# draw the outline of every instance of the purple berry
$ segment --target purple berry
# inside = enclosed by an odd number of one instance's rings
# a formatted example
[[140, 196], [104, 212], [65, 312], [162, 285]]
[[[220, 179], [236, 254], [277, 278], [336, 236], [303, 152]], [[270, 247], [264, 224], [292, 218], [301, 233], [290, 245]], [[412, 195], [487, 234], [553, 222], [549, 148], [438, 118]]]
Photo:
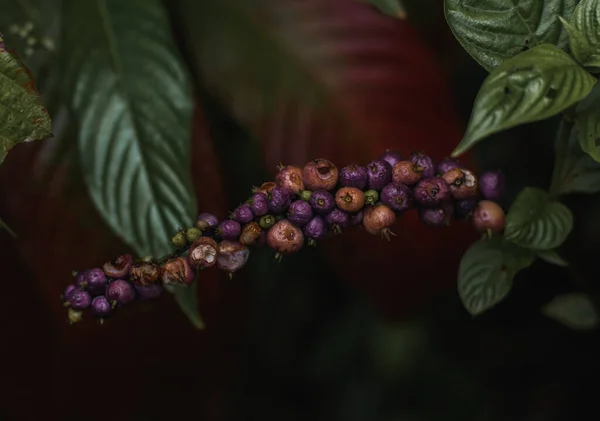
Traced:
[[205, 231], [213, 229], [217, 227], [219, 223], [218, 219], [215, 215], [208, 213], [200, 213], [196, 223], [196, 227], [202, 231]]
[[69, 284], [65, 289], [63, 293], [63, 299], [64, 301], [68, 301], [69, 299], [69, 294], [73, 292], [73, 291], [77, 289], [77, 286], [73, 284]]
[[284, 166], [286, 167], [281, 167], [276, 177], [276, 184], [286, 189], [296, 194], [305, 189], [304, 184], [302, 177], [302, 171], [299, 167], [293, 166]]
[[367, 187], [368, 177], [366, 168], [361, 166], [355, 165], [350, 165], [341, 169], [339, 175], [339, 180], [341, 185], [347, 187], [352, 187], [357, 188], [362, 190]]
[[477, 197], [473, 197], [461, 200], [460, 200], [455, 203], [455, 216], [462, 218], [469, 216], [473, 211], [477, 205], [478, 201]]
[[419, 208], [419, 216], [421, 220], [425, 225], [433, 227], [441, 227], [450, 225], [450, 221], [453, 215], [454, 209], [450, 202], [446, 202], [439, 207], [427, 208]]
[[460, 169], [464, 168], [458, 161], [458, 160], [451, 158], [448, 157], [439, 162], [436, 168], [436, 172], [441, 175], [453, 169], [459, 168]]
[[225, 240], [219, 243], [219, 252], [217, 256], [217, 267], [222, 270], [228, 273], [231, 278], [235, 272], [236, 272], [245, 266], [249, 258], [250, 252], [249, 248], [238, 242]]
[[102, 295], [94, 298], [91, 304], [91, 312], [94, 316], [99, 317], [105, 317], [109, 315], [112, 311], [112, 306], [104, 295]]
[[85, 309], [90, 306], [92, 299], [91, 295], [88, 292], [81, 289], [76, 289], [71, 291], [68, 298], [68, 302], [71, 308], [75, 310], [81, 310]]
[[303, 181], [306, 189], [311, 190], [317, 190], [319, 189], [330, 190], [334, 189], [338, 181], [339, 174], [337, 167], [329, 160], [321, 158], [310, 161], [304, 167], [302, 173]]
[[79, 288], [87, 290], [91, 295], [95, 296], [103, 294], [106, 288], [108, 281], [106, 276], [103, 270], [99, 268], [87, 270], [78, 273], [76, 277], [75, 283]]
[[314, 240], [319, 240], [325, 238], [327, 234], [327, 227], [325, 221], [322, 216], [317, 215], [310, 220], [308, 224], [303, 227], [303, 231], [305, 235], [309, 238], [309, 245], [314, 245]]
[[282, 187], [276, 186], [271, 191], [268, 196], [268, 205], [270, 212], [277, 214], [285, 212], [291, 203], [292, 193], [287, 189]]
[[302, 247], [304, 243], [304, 235], [301, 229], [294, 225], [289, 221], [284, 218], [273, 225], [267, 232], [266, 241], [268, 246], [281, 254], [290, 254], [298, 252]]
[[405, 159], [401, 153], [390, 149], [386, 149], [386, 151], [381, 155], [379, 159], [383, 160], [389, 163], [392, 168], [395, 164]]
[[451, 195], [450, 188], [445, 180], [440, 177], [432, 177], [421, 180], [415, 187], [413, 191], [414, 198], [417, 203], [424, 206], [435, 207], [451, 199]]
[[328, 214], [326, 215], [325, 220], [335, 233], [340, 233], [342, 228], [347, 228], [350, 224], [350, 216], [348, 213], [336, 208]]
[[326, 214], [330, 212], [334, 209], [335, 205], [335, 200], [332, 194], [326, 190], [322, 189], [319, 189], [312, 192], [311, 198], [309, 202], [313, 209], [315, 213], [320, 214]]
[[411, 161], [416, 164], [422, 168], [422, 174], [423, 178], [434, 177], [435, 175], [436, 167], [433, 159], [426, 155], [421, 153], [411, 153]]
[[382, 203], [388, 206], [393, 210], [397, 212], [403, 212], [409, 209], [413, 206], [413, 199], [412, 190], [406, 185], [392, 182], [384, 187], [381, 192], [380, 199]]
[[392, 181], [392, 167], [389, 163], [384, 160], [374, 160], [366, 166], [367, 170], [368, 180], [368, 188], [375, 190], [380, 190], [386, 185]]
[[134, 300], [135, 296], [135, 291], [132, 285], [128, 282], [124, 280], [113, 280], [108, 286], [106, 290], [106, 297], [111, 304], [114, 303], [117, 305], [124, 305]]
[[249, 199], [248, 203], [253, 214], [257, 216], [261, 216], [266, 215], [269, 211], [267, 196], [262, 193], [256, 193]]
[[155, 284], [151, 285], [145, 286], [140, 286], [134, 285], [136, 293], [138, 299], [143, 300], [149, 300], [158, 298], [162, 294], [163, 288], [160, 284]]
[[225, 240], [236, 240], [241, 233], [241, 226], [239, 222], [232, 220], [226, 220], [221, 223], [217, 231], [221, 238]]
[[129, 254], [124, 254], [119, 256], [113, 260], [104, 264], [102, 268], [106, 276], [113, 278], [121, 278], [126, 277], [129, 273], [131, 269], [133, 262], [133, 257]]
[[233, 218], [235, 220], [241, 224], [246, 224], [254, 220], [254, 215], [251, 208], [248, 204], [244, 204], [240, 206], [234, 211]]
[[361, 225], [363, 220], [363, 211], [360, 211], [360, 212], [353, 214], [351, 214], [350, 223], [351, 226], [354, 226]]
[[479, 178], [479, 190], [481, 194], [485, 199], [492, 200], [500, 200], [504, 194], [506, 190], [506, 179], [504, 173], [500, 171], [486, 171], [481, 174]]
[[311, 205], [307, 202], [303, 200], [296, 200], [289, 206], [287, 214], [287, 218], [290, 222], [299, 227], [302, 227], [308, 223], [312, 218], [314, 213]]

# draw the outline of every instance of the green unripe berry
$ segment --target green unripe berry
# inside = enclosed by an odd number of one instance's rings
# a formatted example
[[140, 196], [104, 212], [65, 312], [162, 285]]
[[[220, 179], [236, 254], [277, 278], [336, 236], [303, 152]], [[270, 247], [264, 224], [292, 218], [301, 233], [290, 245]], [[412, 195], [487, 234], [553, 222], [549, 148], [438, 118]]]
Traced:
[[195, 227], [193, 227], [186, 230], [185, 236], [188, 244], [191, 244], [202, 236], [202, 231]]
[[276, 221], [276, 218], [272, 215], [266, 215], [262, 217], [261, 217], [259, 221], [259, 224], [262, 229], [268, 229], [274, 225]]
[[365, 198], [365, 204], [369, 205], [373, 205], [377, 203], [379, 199], [379, 193], [375, 190], [369, 190], [364, 193]]
[[186, 246], [187, 244], [186, 234], [185, 233], [180, 231], [181, 232], [176, 233], [172, 238], [172, 244], [177, 248], [182, 248]]
[[312, 196], [312, 192], [309, 190], [304, 190], [300, 192], [300, 198], [305, 201], [310, 201], [310, 200]]

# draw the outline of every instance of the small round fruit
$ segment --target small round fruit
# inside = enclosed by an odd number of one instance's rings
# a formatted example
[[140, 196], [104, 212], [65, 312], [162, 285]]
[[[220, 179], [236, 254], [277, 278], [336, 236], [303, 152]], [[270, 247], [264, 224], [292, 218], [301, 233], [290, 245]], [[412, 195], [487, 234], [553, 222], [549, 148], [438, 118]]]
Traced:
[[473, 197], [461, 200], [460, 200], [455, 203], [455, 216], [458, 218], [464, 218], [470, 216], [477, 205], [478, 201], [478, 197]]
[[506, 191], [506, 177], [502, 171], [486, 171], [481, 174], [479, 178], [479, 190], [481, 194], [484, 198], [488, 200], [492, 200], [496, 201], [502, 198]]
[[237, 240], [241, 232], [241, 226], [239, 222], [232, 220], [226, 220], [222, 221], [217, 230], [218, 235], [225, 240]]
[[396, 216], [393, 210], [389, 207], [383, 204], [379, 204], [365, 209], [363, 213], [363, 226], [368, 233], [375, 235], [381, 235], [389, 240], [389, 235], [394, 235], [389, 229], [396, 221]]
[[102, 295], [104, 292], [108, 283], [106, 275], [102, 269], [96, 268], [95, 269], [91, 269], [80, 272], [77, 274], [75, 282], [76, 286], [87, 291], [93, 296]]
[[482, 200], [477, 205], [472, 215], [472, 223], [476, 230], [480, 232], [484, 232], [499, 233], [503, 231], [505, 226], [505, 211], [496, 203], [489, 200]]
[[372, 205], [376, 204], [379, 200], [379, 193], [375, 190], [367, 190], [365, 193], [365, 204], [368, 205]]
[[393, 210], [397, 212], [404, 212], [411, 208], [414, 202], [411, 188], [403, 184], [391, 182], [381, 190], [381, 201], [383, 204], [388, 206]]
[[286, 219], [282, 219], [270, 228], [267, 233], [266, 240], [269, 247], [282, 254], [290, 254], [298, 252], [302, 247], [304, 243], [304, 235], [301, 229], [296, 226]]
[[305, 165], [302, 171], [302, 178], [306, 189], [311, 190], [323, 189], [326, 190], [332, 190], [337, 185], [339, 174], [337, 167], [328, 159], [319, 158], [311, 161]]
[[133, 257], [129, 254], [124, 254], [119, 256], [110, 262], [105, 263], [103, 266], [103, 270], [106, 276], [113, 278], [122, 278], [127, 276], [130, 272], [133, 262]]
[[335, 205], [335, 199], [331, 193], [324, 189], [319, 189], [312, 192], [311, 198], [309, 202], [313, 209], [315, 213], [320, 214], [326, 214], [330, 212], [334, 209]]
[[400, 152], [389, 149], [386, 149], [384, 153], [381, 155], [379, 159], [388, 162], [392, 168], [393, 168], [395, 164], [405, 159], [403, 155]]
[[218, 226], [219, 222], [217, 217], [210, 213], [201, 213], [198, 217], [196, 224], [196, 228], [200, 229], [201, 231], [205, 231], [210, 229], [214, 229]]
[[243, 227], [240, 237], [240, 243], [246, 246], [251, 246], [258, 245], [263, 231], [258, 222], [250, 222]]
[[186, 242], [189, 244], [193, 243], [194, 241], [202, 236], [202, 232], [199, 228], [195, 227], [192, 227], [187, 229], [185, 234], [186, 236]]
[[342, 187], [336, 192], [335, 201], [336, 206], [340, 209], [347, 212], [358, 212], [364, 207], [365, 203], [365, 196], [362, 190], [358, 188], [354, 187]]
[[235, 209], [233, 215], [233, 219], [242, 224], [246, 224], [254, 220], [254, 215], [251, 208], [249, 204], [244, 204]]
[[410, 186], [414, 185], [420, 181], [423, 177], [423, 168], [416, 164], [411, 161], [400, 161], [393, 167], [392, 176], [392, 181], [396, 183], [404, 184]]
[[302, 176], [302, 170], [298, 167], [289, 165], [281, 168], [278, 173], [276, 177], [276, 182], [279, 186], [287, 189], [295, 194], [297, 194], [305, 188]]
[[159, 280], [160, 276], [161, 270], [160, 266], [156, 263], [152, 262], [139, 262], [134, 264], [131, 270], [130, 281], [134, 284], [143, 286], [148, 285], [155, 283]]
[[107, 287], [105, 295], [109, 302], [114, 306], [118, 305], [122, 306], [134, 300], [135, 296], [135, 291], [132, 285], [128, 282], [124, 280], [114, 280]]
[[112, 307], [107, 298], [103, 295], [95, 297], [92, 301], [91, 306], [91, 312], [94, 316], [99, 317], [105, 317], [109, 315], [112, 311]]
[[361, 211], [354, 214], [351, 214], [350, 221], [350, 225], [353, 226], [361, 225], [363, 220], [364, 211]]
[[458, 168], [464, 168], [459, 162], [459, 161], [453, 158], [449, 157], [445, 158], [439, 162], [436, 168], [436, 172], [441, 175], [453, 169]]
[[268, 196], [268, 206], [271, 213], [277, 214], [285, 212], [291, 203], [292, 195], [291, 191], [285, 188], [277, 186], [272, 189]]
[[219, 252], [217, 258], [217, 267], [222, 270], [228, 273], [230, 277], [247, 263], [250, 253], [249, 248], [238, 242], [225, 240], [219, 243]]
[[92, 297], [87, 291], [80, 289], [76, 289], [71, 291], [68, 298], [68, 302], [71, 308], [75, 310], [81, 310], [85, 309], [89, 307], [92, 301]]
[[434, 177], [436, 170], [436, 166], [432, 158], [422, 153], [411, 153], [410, 160], [417, 165], [422, 168], [422, 174], [423, 178]]
[[341, 185], [347, 187], [352, 187], [357, 188], [362, 190], [367, 186], [368, 178], [367, 171], [365, 167], [352, 164], [341, 169], [339, 175], [339, 180]]
[[429, 208], [419, 208], [419, 215], [420, 219], [425, 225], [433, 227], [441, 227], [450, 225], [451, 218], [453, 217], [453, 213], [454, 209], [450, 202], [446, 202], [439, 207]]
[[312, 192], [309, 190], [302, 190], [304, 191], [300, 192], [300, 198], [305, 201], [309, 202], [312, 196]]
[[70, 293], [71, 293], [77, 289], [77, 286], [73, 284], [69, 284], [65, 289], [62, 296], [63, 301], [68, 302]]
[[195, 241], [190, 247], [188, 253], [188, 258], [191, 265], [196, 268], [201, 269], [211, 267], [215, 265], [218, 252], [218, 244], [214, 239], [204, 236]]
[[452, 198], [450, 188], [445, 180], [440, 177], [432, 177], [430, 178], [422, 179], [415, 187], [413, 190], [413, 194], [416, 202], [421, 205], [425, 206], [434, 207], [438, 206]]
[[460, 200], [477, 196], [477, 186], [478, 188], [477, 178], [471, 171], [464, 169], [456, 168], [448, 171], [441, 176], [446, 181], [450, 188], [451, 193], [454, 198]]
[[313, 216], [314, 212], [312, 206], [307, 202], [303, 200], [296, 200], [289, 206], [287, 214], [287, 218], [290, 222], [299, 227], [302, 227], [308, 223]]
[[183, 248], [187, 245], [187, 241], [186, 236], [184, 231], [179, 231], [172, 237], [171, 241], [173, 245], [177, 248]]
[[368, 182], [368, 188], [375, 190], [381, 190], [387, 184], [392, 181], [392, 168], [389, 163], [384, 160], [374, 160], [369, 163], [366, 167], [367, 168]]
[[145, 286], [140, 286], [134, 285], [136, 295], [139, 300], [149, 300], [158, 298], [162, 294], [163, 290], [163, 286], [160, 284], [155, 284], [151, 285]]
[[333, 210], [333, 211], [326, 215], [325, 220], [330, 228], [331, 227], [332, 231], [336, 233], [341, 233], [342, 229], [348, 227], [350, 224], [350, 215], [346, 212], [337, 208]]
[[314, 245], [314, 240], [319, 240], [325, 238], [328, 232], [325, 220], [322, 216], [318, 215], [311, 219], [308, 224], [304, 226], [303, 231], [306, 236], [313, 242], [309, 241], [309, 245]]
[[252, 212], [256, 217], [265, 215], [269, 212], [267, 196], [262, 193], [256, 193], [248, 200], [248, 204]]
[[161, 279], [163, 285], [181, 285], [188, 286], [192, 284], [195, 278], [195, 273], [187, 258], [183, 257], [170, 258], [166, 263], [164, 263], [161, 269]]
[[261, 217], [259, 221], [259, 223], [260, 227], [264, 230], [268, 229], [275, 224], [276, 220], [275, 216], [271, 215], [266, 215], [262, 217]]

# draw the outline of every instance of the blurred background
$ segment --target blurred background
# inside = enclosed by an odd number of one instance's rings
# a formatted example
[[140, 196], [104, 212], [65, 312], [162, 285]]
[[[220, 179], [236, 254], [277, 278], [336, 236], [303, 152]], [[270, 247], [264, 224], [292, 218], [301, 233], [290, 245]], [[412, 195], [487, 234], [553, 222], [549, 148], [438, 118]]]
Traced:
[[[517, 276], [511, 296], [493, 310], [473, 320], [463, 308], [456, 292], [456, 271], [463, 251], [478, 237], [468, 225], [458, 222], [444, 231], [424, 228], [413, 215], [404, 216], [393, 230], [399, 235], [388, 243], [356, 229], [277, 263], [268, 249], [254, 253], [248, 265], [231, 280], [212, 270], [199, 279], [198, 295], [207, 330], [197, 331], [167, 294], [157, 301], [133, 305], [101, 325], [92, 320], [69, 326], [60, 295], [74, 270], [95, 267], [130, 249], [112, 232], [90, 201], [77, 160], [77, 122], [64, 104], [61, 60], [72, 52], [59, 42], [66, 27], [88, 23], [85, 17], [62, 13], [76, 0], [1, 0], [0, 28], [7, 43], [23, 53], [54, 120], [54, 139], [16, 146], [0, 169], [0, 215], [17, 234], [17, 239], [0, 230], [1, 291], [0, 322], [0, 421], [47, 418], [134, 421], [173, 420], [231, 420], [540, 421], [583, 419], [595, 409], [600, 349], [597, 331], [577, 333], [540, 314], [540, 307], [561, 292], [584, 290], [596, 294], [600, 269], [593, 258], [600, 243], [598, 196], [566, 197], [576, 216], [576, 226], [562, 252], [572, 265], [565, 270], [539, 262]], [[250, 188], [274, 177], [277, 162], [302, 165], [311, 158], [326, 157], [341, 166], [352, 162], [365, 163], [389, 147], [403, 152], [424, 151], [438, 160], [448, 155], [460, 139], [475, 95], [486, 74], [460, 47], [445, 24], [441, 0], [404, 0], [407, 19], [387, 16], [368, 3], [357, 0], [207, 0], [200, 2], [182, 0], [163, 2], [176, 45], [192, 77], [195, 108], [191, 146], [192, 178], [199, 209], [223, 216], [249, 196]], [[505, 206], [524, 185], [547, 187], [552, 172], [555, 120], [514, 129], [492, 137], [463, 159], [476, 169], [504, 169], [511, 185]], [[134, 16], [119, 15], [119, 0], [94, 1], [88, 7], [105, 7], [122, 21], [136, 21]], [[140, 69], [152, 69], [152, 61], [139, 63]]]

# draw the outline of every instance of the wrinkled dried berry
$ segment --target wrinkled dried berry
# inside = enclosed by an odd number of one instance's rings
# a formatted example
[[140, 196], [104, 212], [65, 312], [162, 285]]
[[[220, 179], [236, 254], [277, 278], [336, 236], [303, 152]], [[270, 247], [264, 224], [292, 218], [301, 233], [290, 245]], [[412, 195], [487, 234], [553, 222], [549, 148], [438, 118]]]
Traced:
[[499, 233], [503, 231], [505, 226], [505, 214], [503, 209], [495, 202], [487, 200], [482, 200], [477, 205], [477, 206], [473, 212], [472, 219], [472, 223], [476, 230], [480, 232], [484, 232]]
[[318, 215], [314, 217], [309, 222], [303, 229], [304, 234], [309, 238], [308, 244], [312, 246], [315, 245], [315, 240], [319, 240], [325, 238], [328, 232], [325, 220], [322, 216]]
[[416, 164], [411, 161], [400, 161], [393, 167], [392, 174], [392, 178], [393, 182], [403, 184], [410, 186], [414, 185], [420, 181], [423, 177], [423, 168], [417, 164]]
[[347, 187], [352, 187], [357, 188], [362, 190], [367, 186], [368, 178], [367, 171], [365, 167], [359, 166], [354, 164], [345, 167], [340, 170], [339, 176], [339, 180], [341, 185]]
[[124, 305], [134, 300], [135, 296], [135, 291], [132, 285], [128, 282], [124, 280], [114, 280], [107, 287], [105, 296], [111, 304], [113, 306], [120, 305]]
[[450, 189], [446, 181], [440, 177], [432, 177], [430, 178], [422, 179], [415, 187], [413, 191], [414, 198], [417, 203], [424, 206], [436, 207], [442, 204], [442, 203], [451, 199], [451, 194]]
[[288, 209], [287, 218], [290, 222], [299, 227], [302, 227], [308, 223], [312, 218], [314, 213], [312, 206], [308, 202], [301, 200], [297, 200], [292, 203]]
[[326, 215], [325, 220], [330, 228], [331, 227], [332, 231], [336, 233], [341, 233], [342, 229], [348, 227], [350, 224], [350, 215], [346, 212], [342, 210], [338, 209], [334, 209], [333, 211]]
[[94, 316], [99, 317], [105, 317], [109, 315], [112, 311], [112, 307], [107, 298], [103, 294], [102, 296], [98, 296], [93, 299], [91, 305], [91, 312]]
[[167, 260], [162, 267], [161, 272], [162, 285], [183, 285], [187, 286], [191, 285], [195, 278], [195, 274], [188, 260], [183, 257], [178, 257]]
[[226, 220], [222, 221], [217, 230], [217, 234], [224, 240], [237, 240], [241, 232], [241, 226], [239, 222], [232, 220]]
[[381, 194], [381, 202], [397, 212], [405, 212], [413, 206], [413, 201], [412, 190], [404, 184], [392, 182], [383, 188]]
[[419, 208], [419, 215], [420, 219], [426, 226], [437, 227], [441, 227], [450, 225], [451, 218], [453, 217], [453, 213], [454, 209], [450, 202], [446, 202], [439, 207], [427, 208]]
[[405, 159], [401, 153], [390, 149], [386, 149], [384, 153], [381, 155], [379, 159], [388, 162], [392, 168], [393, 168], [395, 164]]
[[320, 214], [326, 214], [330, 212], [334, 209], [335, 205], [335, 199], [331, 193], [323, 189], [319, 189], [312, 192], [311, 198], [309, 202], [313, 209], [315, 213]]
[[211, 267], [215, 265], [218, 252], [218, 245], [216, 241], [209, 237], [201, 237], [190, 246], [188, 253], [188, 258], [191, 265], [196, 268], [201, 269]]
[[101, 295], [105, 293], [104, 292], [108, 283], [106, 275], [102, 269], [97, 268], [91, 269], [80, 272], [77, 274], [75, 282], [76, 286], [87, 291], [93, 296]]
[[460, 169], [464, 168], [459, 162], [458, 160], [451, 158], [448, 157], [439, 162], [436, 168], [436, 172], [440, 175], [444, 174], [449, 171], [456, 168], [460, 168]]
[[410, 160], [417, 165], [422, 168], [422, 174], [423, 178], [434, 177], [436, 170], [436, 166], [432, 158], [422, 153], [411, 153]]
[[258, 245], [263, 231], [258, 222], [251, 222], [242, 228], [242, 232], [240, 236], [240, 243], [247, 246], [251, 246]]
[[372, 205], [376, 204], [379, 200], [379, 193], [375, 190], [367, 190], [364, 195], [365, 195], [365, 204], [368, 205]]
[[306, 189], [311, 190], [323, 189], [326, 190], [332, 190], [336, 185], [338, 181], [338, 169], [330, 160], [321, 158], [310, 161], [304, 167], [302, 173], [302, 178]]
[[160, 276], [161, 270], [160, 266], [156, 263], [150, 262], [139, 262], [134, 264], [131, 270], [130, 281], [134, 284], [143, 286], [148, 285], [155, 283], [159, 280]]
[[344, 211], [349, 212], [358, 212], [364, 207], [365, 203], [365, 196], [362, 190], [354, 187], [344, 187], [337, 190], [335, 198], [335, 202], [338, 208]]
[[446, 181], [450, 188], [451, 193], [454, 198], [459, 200], [477, 196], [477, 188], [478, 186], [477, 179], [473, 173], [465, 169], [455, 168], [443, 174], [442, 178]]
[[392, 181], [392, 168], [389, 163], [383, 160], [374, 160], [366, 166], [368, 178], [368, 188], [375, 190], [381, 190], [387, 184]]
[[200, 229], [201, 231], [205, 231], [209, 230], [216, 229], [219, 223], [218, 219], [215, 215], [208, 213], [201, 213], [198, 217], [196, 224], [196, 228]]
[[268, 205], [268, 200], [266, 195], [261, 193], [254, 193], [248, 201], [248, 203], [252, 212], [255, 216], [263, 216], [267, 214], [269, 210]]
[[496, 201], [501, 199], [505, 193], [506, 189], [506, 179], [504, 173], [501, 171], [486, 171], [481, 174], [479, 178], [479, 190], [481, 194], [485, 199], [492, 200]]
[[253, 189], [253, 193], [259, 193], [268, 196], [273, 189], [274, 188], [278, 185], [274, 182], [264, 182], [260, 187]]
[[162, 294], [163, 288], [161, 284], [152, 284], [154, 285], [142, 286], [134, 285], [135, 292], [138, 299], [143, 300], [149, 300], [158, 298]]
[[276, 177], [276, 183], [280, 186], [287, 189], [295, 194], [297, 194], [305, 188], [302, 176], [302, 171], [299, 167], [293, 166], [285, 166], [280, 169]]
[[465, 199], [456, 201], [455, 206], [455, 216], [459, 218], [464, 218], [470, 216], [478, 203], [478, 197], [473, 197]]
[[301, 229], [285, 219], [279, 221], [268, 230], [266, 238], [267, 244], [269, 247], [282, 254], [289, 254], [298, 252], [302, 247], [304, 243], [304, 235]]
[[124, 254], [119, 256], [110, 262], [105, 263], [103, 266], [103, 270], [106, 276], [113, 278], [122, 278], [127, 276], [130, 272], [133, 262], [133, 257], [129, 254]]
[[226, 241], [219, 242], [219, 253], [217, 259], [217, 267], [222, 270], [228, 273], [230, 277], [244, 266], [247, 262], [251, 251], [245, 246], [238, 242], [230, 241]]
[[291, 203], [292, 193], [288, 190], [282, 187], [277, 186], [270, 191], [268, 198], [268, 204], [270, 212], [276, 214], [280, 213], [285, 212]]
[[85, 309], [90, 306], [92, 301], [92, 297], [87, 291], [80, 289], [75, 289], [69, 293], [68, 299], [66, 303], [70, 305], [74, 310], [81, 310]]
[[251, 208], [248, 204], [244, 204], [235, 209], [233, 215], [233, 219], [242, 224], [246, 224], [254, 220], [254, 215]]
[[396, 222], [396, 216], [392, 209], [387, 206], [382, 204], [378, 204], [368, 208], [363, 211], [363, 226], [368, 233], [375, 235], [380, 235], [389, 240], [389, 235], [394, 235], [389, 228]]

